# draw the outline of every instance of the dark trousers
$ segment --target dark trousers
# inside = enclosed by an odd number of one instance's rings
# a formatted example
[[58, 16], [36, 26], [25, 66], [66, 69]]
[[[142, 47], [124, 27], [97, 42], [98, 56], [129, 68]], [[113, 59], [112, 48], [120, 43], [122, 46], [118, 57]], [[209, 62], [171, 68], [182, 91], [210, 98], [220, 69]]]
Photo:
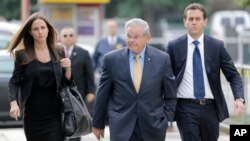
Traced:
[[206, 105], [202, 105], [188, 101], [183, 100], [185, 101], [178, 101], [176, 109], [176, 120], [182, 141], [217, 141], [219, 136], [219, 122], [216, 111], [215, 105], [216, 104], [212, 103]]
[[67, 141], [80, 141], [82, 139], [79, 137], [77, 138], [71, 138]]
[[143, 141], [140, 131], [138, 123], [138, 122], [137, 120], [132, 134], [129, 140], [130, 141]]

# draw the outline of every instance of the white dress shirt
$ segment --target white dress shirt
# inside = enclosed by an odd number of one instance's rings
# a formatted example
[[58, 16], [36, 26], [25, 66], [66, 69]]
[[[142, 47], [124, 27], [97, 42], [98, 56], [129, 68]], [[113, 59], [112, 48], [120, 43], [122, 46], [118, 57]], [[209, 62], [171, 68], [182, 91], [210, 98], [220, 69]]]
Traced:
[[[187, 52], [186, 67], [184, 73], [183, 78], [178, 88], [177, 93], [177, 97], [180, 98], [190, 98], [195, 99], [194, 95], [193, 78], [193, 53], [195, 46], [193, 43], [194, 40], [188, 33], [187, 37], [188, 41], [187, 48]], [[199, 43], [198, 47], [200, 51], [202, 63], [203, 74], [205, 89], [205, 96], [204, 98], [212, 99], [214, 98], [209, 84], [205, 68], [204, 57], [204, 34], [203, 34], [196, 40], [200, 42]]]
[[117, 36], [112, 36], [114, 37], [109, 36], [107, 37], [109, 45], [115, 45], [117, 42]]

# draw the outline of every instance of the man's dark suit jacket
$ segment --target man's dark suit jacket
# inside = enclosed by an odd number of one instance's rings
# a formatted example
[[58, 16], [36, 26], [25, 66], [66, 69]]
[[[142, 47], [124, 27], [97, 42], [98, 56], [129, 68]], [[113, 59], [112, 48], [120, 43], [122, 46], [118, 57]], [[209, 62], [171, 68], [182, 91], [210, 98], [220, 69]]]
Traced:
[[[238, 98], [243, 98], [244, 100], [244, 96], [243, 85], [242, 80], [236, 68], [233, 63], [233, 61], [230, 56], [226, 50], [222, 41], [213, 38], [206, 35], [204, 35], [204, 54], [205, 66], [206, 72], [213, 96], [214, 96], [215, 103], [219, 121], [222, 121], [229, 116], [228, 110], [225, 99], [222, 89], [220, 75], [222, 70], [228, 82], [230, 82], [231, 88], [235, 99]], [[169, 53], [174, 74], [176, 78], [178, 88], [182, 80], [186, 65], [187, 55], [187, 35], [183, 36], [168, 43], [167, 52]]]
[[88, 51], [77, 46], [74, 46], [70, 57], [71, 61], [72, 75], [74, 76], [74, 80], [80, 93], [81, 93], [83, 98], [85, 98], [87, 93], [95, 93], [95, 85], [93, 76], [94, 72], [93, 71], [92, 62], [89, 55]]
[[108, 115], [110, 132], [110, 141], [128, 141], [134, 129], [137, 120], [140, 130], [140, 132], [145, 141], [165, 141], [166, 129], [168, 125], [168, 121], [172, 121], [174, 115], [176, 103], [176, 87], [175, 78], [172, 72], [171, 66], [168, 54], [157, 49], [147, 46], [145, 52], [145, 57], [141, 85], [138, 94], [136, 91], [130, 74], [129, 57], [129, 51], [127, 47], [120, 49], [118, 49], [106, 54], [104, 57], [102, 73], [99, 87], [96, 99], [94, 113], [93, 126], [104, 130], [106, 111], [108, 111]]

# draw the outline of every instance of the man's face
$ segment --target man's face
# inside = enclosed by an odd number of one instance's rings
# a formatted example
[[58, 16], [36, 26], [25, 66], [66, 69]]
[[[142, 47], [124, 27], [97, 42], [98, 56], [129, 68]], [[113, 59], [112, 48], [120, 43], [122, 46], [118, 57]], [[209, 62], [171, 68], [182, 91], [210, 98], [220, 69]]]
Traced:
[[184, 24], [189, 34], [195, 39], [199, 38], [202, 33], [203, 33], [204, 27], [205, 27], [207, 23], [207, 19], [204, 19], [203, 16], [203, 12], [197, 9], [195, 10], [188, 10], [186, 14], [186, 18], [184, 20]]
[[126, 30], [126, 43], [129, 49], [133, 52], [137, 54], [141, 52], [144, 48], [146, 43], [149, 41], [150, 37], [150, 35], [145, 35], [144, 33], [144, 29], [140, 27], [128, 27]]
[[76, 38], [73, 30], [69, 29], [65, 29], [61, 34], [61, 38], [59, 39], [61, 39], [61, 43], [66, 47], [70, 47], [74, 45], [75, 43], [75, 38]]
[[107, 27], [109, 36], [110, 35], [111, 36], [115, 36], [117, 34], [118, 30], [118, 26], [116, 22], [114, 21], [109, 21]]

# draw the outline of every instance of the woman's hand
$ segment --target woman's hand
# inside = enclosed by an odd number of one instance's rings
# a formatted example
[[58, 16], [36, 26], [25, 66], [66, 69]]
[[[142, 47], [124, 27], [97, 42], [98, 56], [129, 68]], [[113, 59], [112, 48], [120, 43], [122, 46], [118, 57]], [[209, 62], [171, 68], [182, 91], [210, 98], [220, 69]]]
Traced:
[[71, 60], [68, 58], [64, 58], [60, 60], [60, 63], [61, 67], [65, 68], [66, 69], [71, 68]]
[[20, 117], [20, 109], [17, 103], [17, 101], [12, 101], [10, 104], [10, 114], [11, 118], [15, 118], [13, 119], [18, 120], [18, 117]]
[[60, 60], [60, 64], [62, 68], [65, 68], [65, 77], [69, 80], [71, 77], [71, 60], [68, 58], [64, 58]]

